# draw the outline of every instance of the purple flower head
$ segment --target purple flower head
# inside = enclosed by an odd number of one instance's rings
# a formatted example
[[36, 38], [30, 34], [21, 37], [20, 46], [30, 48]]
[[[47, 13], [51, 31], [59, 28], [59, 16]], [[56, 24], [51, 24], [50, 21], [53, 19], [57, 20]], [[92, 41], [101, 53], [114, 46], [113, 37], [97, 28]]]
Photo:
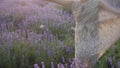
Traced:
[[116, 64], [118, 64], [118, 68], [120, 68], [120, 61]]
[[53, 61], [52, 63], [51, 61], [51, 68], [55, 68], [54, 65]]
[[114, 58], [110, 57], [108, 59], [108, 65], [112, 68], [114, 68], [113, 59]]
[[39, 68], [39, 65], [38, 64], [34, 64], [34, 68]]
[[42, 68], [45, 68], [44, 62], [41, 62]]
[[61, 63], [60, 62], [57, 66], [57, 68], [65, 68], [63, 64]]

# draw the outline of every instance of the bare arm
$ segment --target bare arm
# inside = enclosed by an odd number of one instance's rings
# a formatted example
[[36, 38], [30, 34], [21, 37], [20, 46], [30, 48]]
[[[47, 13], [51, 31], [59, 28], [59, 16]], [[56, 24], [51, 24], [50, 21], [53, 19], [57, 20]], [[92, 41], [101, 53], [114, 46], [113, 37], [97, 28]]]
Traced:
[[66, 7], [71, 7], [71, 6], [73, 2], [73, 0], [45, 0], [47, 1], [56, 3]]

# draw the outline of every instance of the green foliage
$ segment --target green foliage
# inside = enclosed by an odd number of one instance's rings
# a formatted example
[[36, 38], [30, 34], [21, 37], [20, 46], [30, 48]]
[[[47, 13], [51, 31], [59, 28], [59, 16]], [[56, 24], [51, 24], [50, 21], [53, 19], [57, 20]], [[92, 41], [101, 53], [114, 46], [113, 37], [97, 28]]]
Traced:
[[[37, 53], [35, 52], [36, 50], [35, 51], [36, 47], [37, 46], [31, 47], [27, 47], [30, 45], [26, 44], [28, 43], [24, 44], [20, 42], [15, 43], [17, 42], [13, 43], [13, 45], [10, 45], [10, 49], [8, 46], [5, 45], [4, 44], [2, 49], [0, 49], [0, 56], [1, 54], [0, 60], [1, 58], [0, 64], [0, 68], [32, 68], [31, 65], [33, 66], [33, 63], [36, 62], [35, 59], [37, 57]], [[3, 48], [5, 50], [2, 50]]]
[[[57, 47], [58, 46], [56, 42], [49, 42], [48, 40], [45, 44], [47, 46], [46, 48], [48, 50], [53, 47], [52, 45], [54, 45], [54, 47], [57, 48], [55, 49], [56, 51], [55, 57], [53, 56], [52, 57], [48, 56], [48, 53], [44, 51], [42, 48], [42, 45], [35, 44], [35, 45], [28, 43], [27, 42], [23, 43], [19, 41], [19, 42], [15, 42], [12, 45], [10, 45], [10, 49], [7, 44], [3, 44], [1, 49], [0, 49], [0, 68], [33, 68], [33, 66], [35, 63], [38, 63], [40, 65], [41, 62], [44, 61], [46, 68], [49, 68], [50, 67], [50, 62], [53, 61], [57, 65], [57, 63], [59, 63], [62, 56], [65, 56], [66, 58], [71, 58], [74, 57], [74, 54], [71, 54], [71, 53], [70, 54], [67, 54], [66, 51]], [[73, 44], [73, 41], [74, 39], [70, 37], [70, 35], [66, 35], [66, 34], [64, 34], [65, 36], [64, 36], [66, 40], [63, 41], [65, 42], [66, 45], [68, 45], [68, 44]], [[62, 31], [59, 30], [58, 32], [59, 34], [58, 35], [60, 35], [61, 33], [59, 33], [59, 31], [62, 32]], [[41, 33], [39, 30], [38, 30], [38, 34], [40, 32]], [[39, 52], [37, 52], [37, 49]], [[67, 36], [66, 38], [65, 36]], [[68, 39], [66, 39], [68, 37]], [[44, 39], [42, 39], [43, 41]], [[33, 27], [34, 28], [34, 27]], [[38, 28], [37, 29], [38, 29]], [[68, 34], [68, 33], [67, 33]], [[70, 40], [71, 40], [71, 41]]]
[[115, 66], [115, 68], [119, 68], [117, 66], [119, 65], [116, 63], [120, 61], [120, 40], [118, 40], [115, 44], [115, 46], [111, 47], [99, 60], [96, 65], [96, 68], [110, 68], [108, 66], [107, 59], [110, 57], [114, 58], [113, 59], [113, 63]]

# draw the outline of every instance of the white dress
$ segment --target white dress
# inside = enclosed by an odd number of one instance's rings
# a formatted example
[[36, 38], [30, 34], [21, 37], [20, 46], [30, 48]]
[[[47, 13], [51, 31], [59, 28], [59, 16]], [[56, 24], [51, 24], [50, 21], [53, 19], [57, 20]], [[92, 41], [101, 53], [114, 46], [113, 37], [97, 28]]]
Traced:
[[[75, 0], [72, 6], [72, 8], [73, 14], [76, 22], [75, 33], [75, 58], [79, 60], [81, 63], [82, 65], [82, 63], [85, 64], [83, 63], [87, 64], [86, 66], [88, 65], [89, 66], [97, 62], [99, 53], [100, 53], [104, 50], [108, 48], [111, 45], [105, 46], [103, 45], [103, 41], [101, 41], [101, 39], [99, 37], [99, 30], [98, 28], [101, 23], [101, 21], [103, 21], [107, 19], [116, 18], [117, 16], [105, 10], [101, 9], [100, 9], [99, 5], [99, 1], [97, 0], [89, 0], [84, 3], [79, 2], [81, 1]], [[77, 67], [79, 68], [81, 66]]]

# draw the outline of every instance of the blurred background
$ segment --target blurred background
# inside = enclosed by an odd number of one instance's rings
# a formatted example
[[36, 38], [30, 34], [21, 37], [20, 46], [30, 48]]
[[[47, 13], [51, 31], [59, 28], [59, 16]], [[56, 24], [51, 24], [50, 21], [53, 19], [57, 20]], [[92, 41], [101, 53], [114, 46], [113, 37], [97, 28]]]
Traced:
[[[70, 8], [65, 8], [59, 5], [40, 0], [0, 0], [0, 68], [37, 68], [37, 66], [44, 68], [75, 68], [74, 65], [74, 52], [75, 48], [74, 41], [74, 31], [75, 23], [74, 19], [70, 10]], [[112, 48], [110, 48], [108, 52], [97, 62], [96, 67], [97, 68], [120, 68], [120, 41], [118, 40]]]

